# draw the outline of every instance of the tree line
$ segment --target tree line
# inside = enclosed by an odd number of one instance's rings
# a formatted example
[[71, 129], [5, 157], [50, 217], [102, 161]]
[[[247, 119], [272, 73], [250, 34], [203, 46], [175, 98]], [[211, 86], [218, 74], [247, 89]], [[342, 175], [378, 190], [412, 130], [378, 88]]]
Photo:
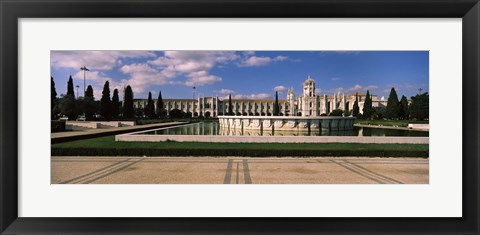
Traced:
[[[112, 97], [110, 93], [109, 81], [105, 82], [102, 92], [102, 96], [100, 100], [95, 100], [93, 89], [91, 85], [88, 86], [82, 98], [79, 94], [75, 98], [73, 80], [70, 75], [67, 84], [67, 91], [65, 95], [57, 96], [54, 79], [51, 76], [51, 115], [52, 119], [56, 119], [61, 115], [67, 116], [69, 120], [74, 120], [79, 116], [84, 116], [86, 120], [92, 120], [98, 117], [98, 115], [107, 120], [116, 119], [120, 117], [129, 119], [138, 116], [145, 116], [149, 118], [161, 118], [167, 116], [167, 110], [165, 109], [161, 91], [159, 93], [156, 103], [153, 101], [151, 92], [149, 92], [146, 106], [142, 109], [135, 109], [133, 102], [134, 97], [132, 88], [129, 85], [125, 87], [123, 102], [119, 100], [118, 89], [114, 89]], [[411, 103], [403, 95], [399, 101], [396, 91], [392, 88], [388, 99], [386, 108], [377, 107], [373, 107], [372, 102], [372, 96], [367, 89], [362, 114], [359, 108], [359, 98], [357, 92], [352, 110], [347, 110], [335, 109], [328, 113], [328, 116], [353, 116], [359, 119], [378, 119], [425, 120], [429, 118], [429, 96], [427, 92], [411, 97]], [[172, 109], [169, 114], [172, 118], [180, 118], [197, 116], [197, 113], [186, 112], [176, 109]], [[277, 116], [281, 115], [278, 99], [278, 92], [276, 92], [273, 110], [273, 115]], [[228, 101], [227, 115], [234, 115], [231, 97], [230, 93]], [[210, 116], [210, 113], [205, 112], [205, 117]], [[327, 114], [323, 114], [320, 116], [327, 116]]]
[[368, 90], [367, 91], [363, 108], [363, 114], [359, 112], [358, 97], [358, 92], [356, 95], [356, 99], [354, 103], [352, 111], [352, 115], [360, 119], [380, 119], [403, 120], [425, 120], [429, 119], [429, 96], [428, 92], [423, 93], [411, 97], [411, 102], [409, 103], [406, 96], [402, 95], [401, 99], [399, 101], [395, 88], [391, 88], [386, 108], [376, 107], [372, 107], [372, 94], [371, 96]]
[[125, 118], [134, 118], [133, 95], [132, 87], [128, 86], [125, 89], [123, 102], [119, 100], [119, 93], [118, 89], [114, 89], [112, 97], [110, 94], [109, 82], [106, 81], [102, 92], [102, 96], [100, 100], [95, 100], [93, 89], [91, 85], [88, 86], [81, 98], [78, 93], [75, 97], [73, 80], [71, 76], [70, 76], [67, 83], [67, 92], [57, 97], [54, 79], [55, 78], [51, 77], [51, 115], [52, 119], [57, 119], [61, 115], [67, 116], [69, 120], [74, 120], [81, 115], [87, 120], [95, 119], [99, 115], [106, 119], [117, 118], [121, 116]]

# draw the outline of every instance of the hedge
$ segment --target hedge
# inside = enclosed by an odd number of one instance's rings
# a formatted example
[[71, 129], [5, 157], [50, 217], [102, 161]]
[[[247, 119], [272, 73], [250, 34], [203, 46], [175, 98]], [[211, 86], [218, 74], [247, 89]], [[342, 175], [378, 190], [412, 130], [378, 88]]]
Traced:
[[270, 150], [260, 149], [165, 149], [143, 148], [66, 148], [52, 147], [52, 156], [220, 156], [265, 157], [282, 157], [287, 156], [304, 157], [327, 156], [335, 157], [338, 156], [354, 156], [377, 157], [421, 157], [428, 158], [429, 154], [429, 151], [411, 150], [394, 150], [396, 151], [379, 149], [373, 150], [348, 150], [350, 149], [340, 150], [337, 149], [333, 150], [292, 150], [274, 149]]
[[51, 120], [51, 131], [52, 133], [57, 132], [62, 132], [66, 130], [66, 123], [65, 121], [55, 120]]

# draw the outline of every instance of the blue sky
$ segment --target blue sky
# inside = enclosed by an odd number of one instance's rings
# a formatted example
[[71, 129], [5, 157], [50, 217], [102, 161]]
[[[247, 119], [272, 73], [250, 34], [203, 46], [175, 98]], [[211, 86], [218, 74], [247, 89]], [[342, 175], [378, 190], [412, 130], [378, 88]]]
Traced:
[[342, 93], [349, 94], [357, 92], [365, 93], [367, 89], [375, 95], [388, 97], [391, 88], [395, 86], [399, 99], [403, 94], [409, 98], [417, 94], [420, 87], [425, 92], [429, 92], [429, 51], [51, 51], [51, 74], [56, 84], [58, 95], [66, 93], [67, 80], [70, 75], [74, 78], [74, 85], [80, 85], [79, 93], [83, 93], [83, 73], [79, 68], [85, 66], [91, 70], [86, 73], [86, 83], [93, 86], [95, 99], [100, 99], [103, 86], [106, 80], [110, 81], [111, 95], [114, 88], [119, 89], [121, 95], [124, 85], [129, 85], [134, 89], [134, 98], [146, 98], [150, 90], [155, 99], [161, 89], [163, 98], [193, 98], [193, 86], [196, 86], [195, 95], [228, 97], [231, 92], [233, 98], [269, 99], [274, 97], [275, 91], [279, 91], [279, 98], [285, 99], [288, 88], [293, 87], [297, 96], [302, 92], [302, 82], [310, 75], [316, 82], [317, 93], [321, 95], [325, 94]]

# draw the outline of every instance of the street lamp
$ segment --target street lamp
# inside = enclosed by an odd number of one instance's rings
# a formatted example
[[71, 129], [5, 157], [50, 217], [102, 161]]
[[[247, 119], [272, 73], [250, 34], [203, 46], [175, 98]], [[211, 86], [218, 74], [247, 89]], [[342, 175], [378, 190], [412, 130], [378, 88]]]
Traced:
[[85, 66], [81, 67], [80, 69], [84, 71], [84, 98], [86, 94], [86, 84], [85, 79], [86, 81], [85, 76], [85, 72], [87, 71], [91, 71]]

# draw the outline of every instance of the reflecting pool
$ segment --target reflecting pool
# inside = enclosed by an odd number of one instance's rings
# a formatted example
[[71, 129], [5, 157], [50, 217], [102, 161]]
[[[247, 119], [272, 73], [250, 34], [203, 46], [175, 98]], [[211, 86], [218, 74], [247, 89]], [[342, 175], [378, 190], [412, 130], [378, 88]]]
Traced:
[[218, 122], [203, 122], [199, 123], [189, 124], [180, 126], [137, 133], [136, 135], [209, 135], [232, 136], [404, 136], [427, 137], [429, 136], [429, 132], [423, 131], [389, 129], [359, 127], [354, 127], [354, 130], [336, 131], [329, 131], [325, 129], [321, 130], [311, 130], [310, 132], [305, 130], [287, 131], [273, 131], [272, 129], [266, 130], [250, 130], [221, 128]]

